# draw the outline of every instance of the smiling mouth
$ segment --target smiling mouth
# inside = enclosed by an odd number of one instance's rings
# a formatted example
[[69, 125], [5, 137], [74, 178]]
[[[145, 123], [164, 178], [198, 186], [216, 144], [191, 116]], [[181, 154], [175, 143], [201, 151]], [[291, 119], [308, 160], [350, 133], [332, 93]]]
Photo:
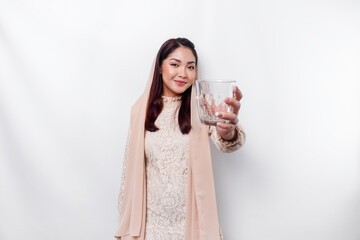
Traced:
[[188, 82], [179, 80], [174, 80], [174, 82], [178, 85], [182, 86], [186, 84]]

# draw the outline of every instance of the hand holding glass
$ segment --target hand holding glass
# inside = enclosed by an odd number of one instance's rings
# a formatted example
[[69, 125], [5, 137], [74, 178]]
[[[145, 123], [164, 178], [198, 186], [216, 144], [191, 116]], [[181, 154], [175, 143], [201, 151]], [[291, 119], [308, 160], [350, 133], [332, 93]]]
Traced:
[[225, 98], [234, 98], [233, 91], [236, 85], [236, 81], [214, 80], [197, 80], [196, 84], [198, 111], [201, 123], [208, 125], [215, 125], [219, 122], [225, 123], [229, 123], [229, 120], [221, 119], [216, 115], [220, 112], [232, 112], [232, 107], [225, 103]]

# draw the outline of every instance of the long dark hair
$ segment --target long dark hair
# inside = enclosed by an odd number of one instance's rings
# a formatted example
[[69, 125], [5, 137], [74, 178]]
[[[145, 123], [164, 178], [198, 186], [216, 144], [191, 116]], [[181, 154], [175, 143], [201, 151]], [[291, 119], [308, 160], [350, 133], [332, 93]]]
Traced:
[[[154, 71], [153, 79], [149, 95], [147, 106], [147, 111], [145, 123], [145, 128], [147, 131], [154, 132], [160, 129], [154, 125], [157, 118], [161, 112], [163, 108], [162, 94], [163, 92], [163, 82], [162, 77], [160, 73], [160, 69], [164, 59], [171, 53], [176, 49], [181, 46], [187, 47], [191, 50], [195, 57], [196, 62], [195, 63], [197, 67], [198, 59], [194, 44], [189, 40], [185, 38], [178, 38], [174, 39], [170, 39], [163, 43], [159, 50], [157, 54]], [[180, 129], [183, 134], [188, 134], [191, 129], [191, 113], [190, 109], [191, 97], [191, 86], [182, 94], [182, 99], [181, 105], [179, 111], [178, 121]]]

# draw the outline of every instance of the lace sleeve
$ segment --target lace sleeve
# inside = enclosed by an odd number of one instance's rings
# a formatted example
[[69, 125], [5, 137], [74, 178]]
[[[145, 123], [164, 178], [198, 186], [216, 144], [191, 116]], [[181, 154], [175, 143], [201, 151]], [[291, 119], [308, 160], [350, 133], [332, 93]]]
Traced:
[[118, 206], [119, 214], [121, 214], [121, 208], [123, 199], [125, 183], [126, 172], [128, 161], [129, 144], [130, 138], [130, 132], [131, 128], [129, 127], [127, 139], [125, 151], [124, 155], [122, 173], [120, 190], [118, 198]]
[[217, 133], [216, 128], [215, 126], [210, 126], [209, 129], [208, 133], [214, 144], [218, 150], [228, 153], [233, 152], [239, 149], [245, 142], [246, 136], [246, 132], [245, 134], [244, 130], [240, 124], [236, 124], [236, 136], [235, 140], [229, 141], [228, 141], [224, 139]]

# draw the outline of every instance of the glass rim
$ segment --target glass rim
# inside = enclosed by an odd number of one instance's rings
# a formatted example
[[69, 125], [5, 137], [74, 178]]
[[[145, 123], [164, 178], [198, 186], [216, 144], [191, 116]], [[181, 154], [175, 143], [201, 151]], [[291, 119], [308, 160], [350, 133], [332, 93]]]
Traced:
[[236, 83], [236, 80], [232, 80], [224, 79], [225, 80], [219, 79], [199, 79], [194, 82], [205, 83]]

